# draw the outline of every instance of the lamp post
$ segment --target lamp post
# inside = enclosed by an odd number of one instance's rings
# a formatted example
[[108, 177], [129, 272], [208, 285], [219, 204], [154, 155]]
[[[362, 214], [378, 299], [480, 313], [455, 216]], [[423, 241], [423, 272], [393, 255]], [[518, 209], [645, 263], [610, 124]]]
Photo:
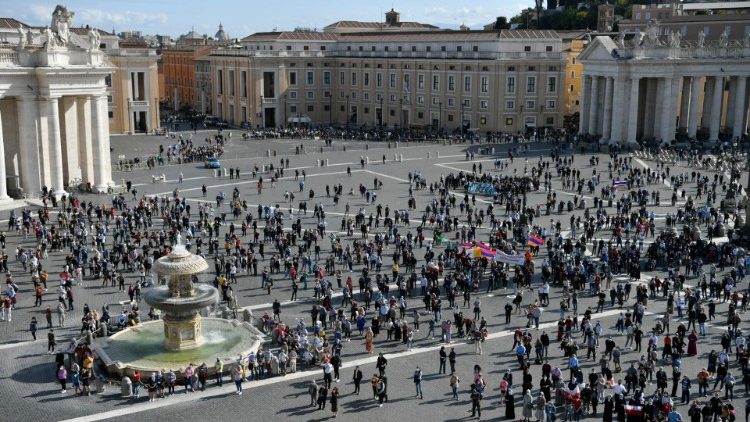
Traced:
[[402, 132], [403, 130], [403, 98], [402, 98], [400, 99], [399, 100], [399, 108], [400, 118], [399, 116], [400, 128]]
[[464, 104], [462, 100], [460, 107], [461, 113], [460, 130], [462, 141], [464, 137]]
[[287, 97], [286, 93], [283, 97], [284, 102], [283, 106], [284, 112], [284, 126], [286, 127], [288, 123], [287, 120]]
[[384, 99], [382, 95], [381, 94], [380, 101], [380, 111], [379, 124], [381, 127], [382, 128], [384, 121], [384, 116], [383, 101]]
[[440, 131], [442, 123], [442, 105], [443, 105], [442, 101], [439, 101], [439, 107], [438, 126], [438, 131]]
[[328, 96], [329, 100], [329, 127], [332, 126], [332, 94], [330, 91]]
[[350, 117], [349, 114], [349, 100], [350, 96], [348, 95], [346, 95], [346, 127], [348, 130]]

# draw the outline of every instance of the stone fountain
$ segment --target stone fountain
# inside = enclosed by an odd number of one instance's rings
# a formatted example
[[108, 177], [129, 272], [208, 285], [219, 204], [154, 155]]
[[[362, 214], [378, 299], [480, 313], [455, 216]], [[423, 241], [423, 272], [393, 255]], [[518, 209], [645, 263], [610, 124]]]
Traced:
[[178, 243], [170, 254], [157, 260], [154, 266], [154, 271], [160, 276], [166, 277], [168, 281], [166, 286], [151, 289], [146, 292], [144, 299], [147, 304], [165, 312], [163, 319], [165, 343], [166, 350], [177, 351], [191, 349], [200, 346], [203, 342], [203, 336], [201, 328], [201, 318], [199, 311], [217, 303], [218, 299], [218, 290], [212, 286], [201, 284], [193, 284], [193, 275], [208, 269], [208, 264], [202, 257], [191, 254], [182, 243]]
[[94, 348], [110, 372], [119, 375], [131, 374], [136, 369], [144, 373], [167, 369], [179, 370], [190, 364], [208, 363], [212, 373], [215, 358], [220, 357], [225, 361], [236, 359], [239, 354], [246, 355], [259, 348], [263, 341], [263, 334], [248, 322], [200, 316], [204, 311], [218, 302], [218, 291], [213, 286], [197, 282], [197, 275], [208, 268], [207, 262], [201, 257], [190, 253], [181, 242], [178, 235], [178, 241], [170, 254], [157, 260], [153, 271], [167, 279], [167, 285], [149, 288], [144, 295], [146, 304], [163, 311], [163, 319], [145, 322], [116, 333], [110, 337], [96, 342]]

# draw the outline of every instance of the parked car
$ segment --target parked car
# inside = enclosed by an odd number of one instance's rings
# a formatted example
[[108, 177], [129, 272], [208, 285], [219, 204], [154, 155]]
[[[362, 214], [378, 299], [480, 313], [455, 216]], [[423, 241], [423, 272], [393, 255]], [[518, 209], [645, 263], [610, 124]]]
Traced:
[[221, 166], [220, 161], [216, 158], [208, 158], [204, 163], [205, 168], [210, 169], [216, 169], [221, 168]]

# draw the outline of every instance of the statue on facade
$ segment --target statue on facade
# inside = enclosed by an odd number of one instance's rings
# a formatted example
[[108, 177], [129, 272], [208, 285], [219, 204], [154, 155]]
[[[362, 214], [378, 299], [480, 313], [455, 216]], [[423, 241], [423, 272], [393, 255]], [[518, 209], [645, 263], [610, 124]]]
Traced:
[[637, 47], [642, 45], [644, 41], [644, 33], [639, 31], [636, 35], [635, 40], [635, 44]]
[[27, 44], [27, 36], [26, 32], [23, 27], [19, 27], [18, 30], [19, 38], [17, 46], [17, 50], [24, 50]]
[[660, 46], [661, 44], [659, 40], [659, 26], [654, 19], [648, 21], [646, 32], [646, 42], [648, 46], [653, 47]]
[[88, 34], [90, 46], [90, 51], [96, 51], [99, 49], [101, 37], [97, 30], [94, 28], [90, 28]]
[[625, 39], [626, 35], [624, 31], [620, 31], [618, 35], [618, 42], [621, 47], [625, 47]]
[[48, 25], [44, 30], [46, 39], [46, 43], [45, 45], [48, 52], [56, 47], [57, 47], [57, 42], [52, 30]]
[[725, 48], [728, 46], [728, 35], [726, 29], [720, 34], [719, 39], [719, 43], [720, 47]]
[[703, 29], [701, 29], [698, 34], [697, 47], [699, 48], [703, 48], [705, 45], [705, 33]]
[[670, 46], [673, 48], [679, 48], [681, 44], [681, 33], [678, 31], [672, 31], [670, 34]]
[[587, 43], [591, 43], [592, 39], [592, 38], [590, 33], [586, 33], [585, 35], [586, 41]]
[[69, 43], [70, 37], [70, 28], [72, 25], [73, 12], [69, 12], [65, 6], [57, 5], [53, 13], [51, 27], [55, 33], [60, 45], [65, 46]]

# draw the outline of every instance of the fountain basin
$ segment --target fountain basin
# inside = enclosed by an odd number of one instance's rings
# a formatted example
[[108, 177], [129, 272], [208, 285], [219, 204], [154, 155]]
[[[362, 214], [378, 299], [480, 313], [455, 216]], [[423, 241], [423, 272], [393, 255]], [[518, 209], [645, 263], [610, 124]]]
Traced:
[[200, 347], [184, 350], [167, 350], [164, 346], [164, 322], [160, 320], [145, 322], [138, 326], [129, 328], [114, 334], [108, 338], [95, 340], [94, 349], [106, 366], [109, 373], [121, 376], [131, 376], [136, 369], [144, 375], [151, 372], [175, 370], [179, 377], [182, 370], [190, 364], [197, 366], [204, 362], [208, 365], [210, 375], [214, 372], [214, 363], [219, 356], [226, 364], [236, 361], [240, 354], [245, 355], [258, 350], [263, 341], [263, 334], [249, 323], [215, 318], [202, 318], [203, 339]]
[[168, 314], [179, 315], [183, 315], [196, 314], [200, 309], [212, 306], [218, 303], [219, 295], [217, 290], [212, 286], [201, 284], [195, 284], [193, 287], [193, 295], [186, 297], [171, 297], [168, 288], [163, 286], [149, 289], [144, 295], [144, 299], [147, 304], [153, 307], [160, 309]]

